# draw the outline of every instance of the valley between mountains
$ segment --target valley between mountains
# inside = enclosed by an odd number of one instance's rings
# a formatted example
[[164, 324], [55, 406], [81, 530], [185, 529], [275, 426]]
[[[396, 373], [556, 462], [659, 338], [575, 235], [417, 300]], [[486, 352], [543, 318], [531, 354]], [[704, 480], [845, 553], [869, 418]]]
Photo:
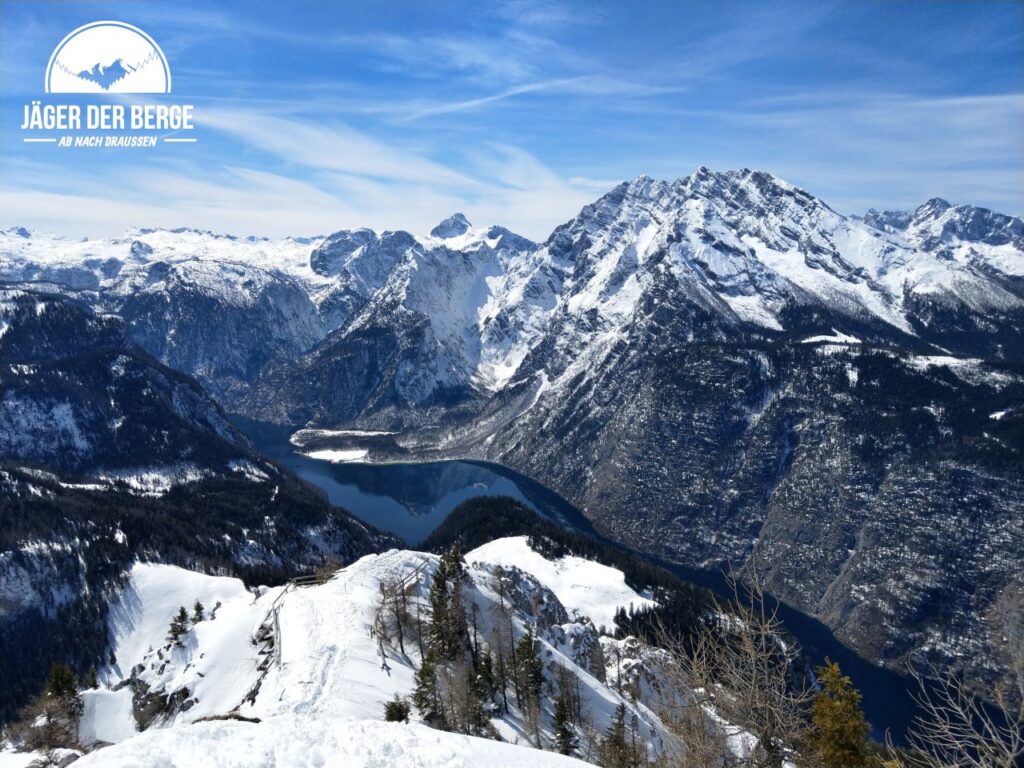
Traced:
[[[107, 240], [76, 240], [17, 228], [0, 232], [0, 496], [4, 505], [0, 562], [0, 632], [25, 662], [39, 664], [68, 650], [68, 637], [41, 651], [17, 639], [56, 620], [102, 624], [108, 605], [148, 586], [147, 560], [270, 582], [333, 559], [366, 568], [403, 569], [411, 557], [394, 538], [348, 516], [259, 452], [232, 423], [234, 416], [287, 427], [300, 451], [372, 463], [474, 458], [504, 465], [547, 485], [582, 511], [600, 533], [638, 551], [696, 569], [750, 568], [775, 597], [821, 620], [865, 659], [898, 669], [910, 659], [989, 687], [1024, 679], [1024, 367], [1024, 221], [983, 209], [932, 199], [915, 210], [842, 215], [814, 195], [765, 172], [701, 170], [672, 182], [643, 177], [618, 185], [538, 244], [498, 226], [476, 227], [457, 213], [426, 234], [360, 229], [278, 241], [189, 230], [137, 230]], [[208, 632], [159, 674], [185, 677]], [[76, 651], [83, 664], [114, 639], [98, 636]], [[18, 678], [8, 667], [0, 675], [20, 696], [39, 680]], [[188, 589], [235, 595], [236, 585], [203, 580]], [[362, 588], [359, 570], [320, 589]], [[123, 693], [89, 705], [124, 708]], [[132, 659], [151, 663], [136, 637]], [[282, 715], [281, 732], [305, 726]], [[247, 633], [257, 616], [238, 610]], [[474, 570], [474, 584], [486, 593], [490, 583]], [[263, 690], [253, 707], [271, 707]]]

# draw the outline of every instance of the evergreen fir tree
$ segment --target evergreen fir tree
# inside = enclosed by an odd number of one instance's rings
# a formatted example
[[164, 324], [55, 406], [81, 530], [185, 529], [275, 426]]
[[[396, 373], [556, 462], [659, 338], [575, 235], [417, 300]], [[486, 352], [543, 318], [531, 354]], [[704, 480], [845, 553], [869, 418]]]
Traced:
[[443, 716], [438, 697], [436, 675], [436, 662], [432, 653], [428, 653], [422, 660], [421, 664], [414, 677], [415, 684], [412, 696], [412, 700], [422, 717], [429, 723], [444, 727]]
[[432, 721], [441, 727], [445, 726], [438, 696], [436, 672], [437, 662], [443, 658], [447, 637], [445, 629], [447, 624], [449, 571], [447, 559], [442, 555], [430, 585], [428, 597], [431, 608], [429, 621], [425, 622], [426, 626], [425, 639], [420, 668], [415, 672], [415, 685], [412, 699], [424, 720]]
[[627, 741], [626, 724], [626, 712], [624, 703], [620, 703], [617, 708], [611, 724], [600, 746], [598, 760], [602, 768], [631, 768], [629, 757], [629, 746]]
[[482, 676], [476, 674], [470, 665], [466, 670], [465, 707], [466, 711], [465, 720], [466, 732], [472, 735], [484, 737], [492, 737], [496, 735], [494, 728], [490, 721], [490, 715], [484, 703], [488, 697]]
[[497, 693], [497, 683], [493, 659], [489, 652], [484, 652], [479, 655], [479, 660], [477, 665], [478, 673], [486, 698], [493, 699]]
[[172, 621], [169, 628], [167, 639], [170, 642], [180, 647], [182, 646], [181, 637], [188, 632], [189, 626], [189, 616], [184, 606], [181, 606], [177, 614]]
[[554, 719], [553, 725], [555, 737], [555, 745], [558, 752], [564, 755], [571, 755], [576, 747], [576, 736], [573, 728], [571, 708], [566, 692], [562, 690], [555, 702]]
[[639, 768], [648, 764], [646, 757], [646, 747], [639, 735], [639, 724], [635, 714], [631, 717], [631, 724], [627, 727], [625, 705], [621, 702], [617, 708], [611, 724], [598, 750], [598, 763], [604, 768]]
[[192, 619], [193, 624], [199, 623], [205, 619], [205, 609], [202, 603], [197, 599], [194, 605]]
[[646, 764], [646, 747], [640, 738], [639, 733], [639, 723], [635, 711], [631, 718], [627, 757], [629, 765], [633, 768], [640, 768], [640, 766]]
[[462, 586], [466, 579], [464, 560], [456, 545], [453, 545], [450, 551], [441, 558], [445, 567], [446, 583], [442, 585], [446, 601], [444, 613], [445, 621], [443, 627], [444, 637], [443, 650], [445, 658], [454, 659], [470, 649], [470, 633], [462, 598]]
[[812, 711], [812, 722], [807, 740], [807, 746], [823, 768], [867, 768], [875, 763], [868, 736], [869, 730], [861, 706], [861, 695], [853, 686], [849, 677], [843, 675], [838, 664], [826, 659], [826, 663], [815, 671], [822, 689], [814, 699]]
[[416, 671], [413, 701], [425, 719], [442, 728], [451, 728], [481, 735], [491, 735], [492, 729], [484, 702], [488, 695], [485, 681], [472, 661], [469, 625], [465, 613], [462, 597], [462, 585], [466, 578], [463, 558], [454, 545], [440, 560], [429, 590], [431, 616], [425, 635], [425, 646], [420, 669]]
[[538, 701], [541, 695], [544, 677], [543, 672], [543, 663], [537, 652], [537, 645], [531, 630], [519, 640], [516, 650], [516, 656], [518, 668], [519, 687], [522, 699], [521, 704], [529, 700]]
[[68, 721], [71, 733], [75, 734], [77, 730], [77, 724], [84, 711], [84, 704], [78, 692], [77, 680], [71, 669], [66, 664], [55, 664], [51, 669], [47, 690], [47, 697], [57, 704], [57, 713]]
[[449, 586], [450, 574], [446, 557], [442, 556], [430, 586], [428, 597], [430, 605], [430, 615], [426, 637], [426, 645], [440, 655], [445, 655], [448, 636], [447, 632], [449, 601]]
[[48, 682], [46, 692], [48, 696], [58, 699], [67, 699], [77, 695], [77, 684], [75, 675], [67, 665], [62, 663], [56, 663], [51, 668]]

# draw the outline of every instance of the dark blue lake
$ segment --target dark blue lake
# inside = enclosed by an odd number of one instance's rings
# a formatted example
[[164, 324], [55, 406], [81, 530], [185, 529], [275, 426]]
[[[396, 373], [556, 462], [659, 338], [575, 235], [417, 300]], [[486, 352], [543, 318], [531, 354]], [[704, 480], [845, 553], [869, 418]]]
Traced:
[[549, 489], [525, 476], [501, 466], [482, 462], [450, 461], [406, 464], [389, 464], [335, 463], [309, 457], [297, 452], [288, 438], [294, 430], [250, 421], [235, 416], [234, 421], [247, 435], [262, 454], [287, 467], [304, 479], [323, 489], [332, 503], [346, 509], [360, 519], [401, 538], [411, 546], [419, 544], [462, 502], [472, 497], [501, 495], [515, 498], [538, 513], [571, 526], [591, 530], [589, 522], [578, 510]]
[[[288, 439], [293, 430], [235, 417], [235, 421], [260, 452], [324, 490], [331, 502], [346, 509], [362, 520], [398, 536], [413, 547], [427, 537], [459, 503], [477, 495], [502, 495], [514, 497], [539, 513], [596, 536], [589, 521], [579, 510], [542, 484], [502, 466], [480, 462], [450, 461], [410, 464], [386, 464], [332, 463], [298, 454]], [[828, 658], [837, 662], [864, 696], [863, 706], [877, 740], [889, 729], [897, 743], [903, 743], [903, 735], [919, 708], [911, 695], [917, 685], [909, 678], [872, 664], [841, 643], [824, 624], [794, 608], [779, 603], [779, 615], [788, 631], [797, 639], [815, 666]], [[704, 586], [727, 598], [730, 594], [723, 573], [715, 571], [700, 571], [650, 558], [685, 579]]]

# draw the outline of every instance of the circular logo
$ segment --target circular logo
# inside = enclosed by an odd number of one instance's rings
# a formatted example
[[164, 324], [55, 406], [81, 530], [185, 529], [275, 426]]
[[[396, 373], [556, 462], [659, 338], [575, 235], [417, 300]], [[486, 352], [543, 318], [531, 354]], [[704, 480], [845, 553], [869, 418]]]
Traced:
[[171, 76], [166, 58], [157, 43], [143, 31], [126, 23], [114, 21], [99, 21], [78, 28], [68, 35], [58, 44], [50, 58], [45, 77], [45, 92], [50, 93], [171, 93]]

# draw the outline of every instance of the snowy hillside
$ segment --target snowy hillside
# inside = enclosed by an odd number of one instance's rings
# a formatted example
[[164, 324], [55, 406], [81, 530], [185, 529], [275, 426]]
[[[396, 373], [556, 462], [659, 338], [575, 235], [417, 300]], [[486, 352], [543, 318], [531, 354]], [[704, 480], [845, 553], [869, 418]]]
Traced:
[[614, 614], [619, 607], [638, 609], [655, 604], [650, 598], [639, 595], [626, 584], [622, 572], [596, 562], [573, 556], [568, 556], [551, 561], [530, 548], [527, 537], [519, 536], [497, 539], [467, 553], [465, 557], [469, 563], [479, 562], [506, 567], [514, 567], [528, 573], [553, 592], [567, 610], [589, 619], [598, 627], [613, 628]]
[[[505, 714], [495, 707], [492, 722], [506, 744], [437, 731], [419, 723], [383, 723], [384, 704], [396, 696], [409, 697], [421, 659], [414, 643], [407, 641], [405, 654], [375, 631], [382, 584], [404, 581], [416, 602], [424, 600], [439, 559], [435, 555], [395, 550], [361, 559], [318, 586], [247, 590], [239, 580], [195, 573], [171, 566], [136, 564], [125, 589], [112, 604], [109, 622], [113, 663], [98, 672], [99, 689], [83, 691], [85, 707], [79, 733], [86, 746], [111, 743], [83, 759], [80, 765], [119, 766], [166, 760], [178, 766], [198, 765], [213, 750], [227, 756], [222, 765], [383, 765], [513, 765], [528, 761], [541, 766], [574, 765], [571, 759], [522, 750], [535, 745], [516, 704]], [[659, 718], [642, 702], [621, 694], [606, 680], [617, 668], [602, 652], [603, 643], [587, 613], [650, 602], [625, 586], [621, 572], [577, 557], [551, 562], [531, 551], [523, 538], [497, 540], [468, 554], [469, 580], [463, 588], [465, 606], [474, 618], [474, 629], [488, 644], [496, 637], [507, 610], [516, 639], [532, 630], [539, 644], [546, 690], [556, 691], [568, 674], [579, 688], [584, 717], [577, 729], [582, 751], [606, 731], [619, 704], [638, 719], [640, 733], [655, 755], [665, 733]], [[198, 600], [204, 613], [183, 636], [180, 647], [167, 639], [170, 622], [181, 606], [192, 614]], [[551, 700], [546, 698], [541, 717], [541, 745], [551, 748]], [[577, 608], [571, 615], [544, 583], [549, 582]]]
[[[216, 754], [216, 765], [226, 768], [278, 768], [282, 766], [368, 768], [399, 766], [406, 768], [510, 768], [528, 763], [537, 768], [580, 768], [588, 764], [575, 758], [474, 737], [436, 731], [418, 723], [400, 724], [368, 720], [330, 719], [298, 714], [273, 717], [256, 724], [228, 720], [198, 723], [185, 728], [149, 731], [129, 741], [89, 754], [75, 763], [80, 767], [123, 768], [163, 764], [177, 768], [206, 768], [211, 765], [211, 756]], [[0, 753], [0, 768], [20, 768], [28, 763], [6, 763]]]

